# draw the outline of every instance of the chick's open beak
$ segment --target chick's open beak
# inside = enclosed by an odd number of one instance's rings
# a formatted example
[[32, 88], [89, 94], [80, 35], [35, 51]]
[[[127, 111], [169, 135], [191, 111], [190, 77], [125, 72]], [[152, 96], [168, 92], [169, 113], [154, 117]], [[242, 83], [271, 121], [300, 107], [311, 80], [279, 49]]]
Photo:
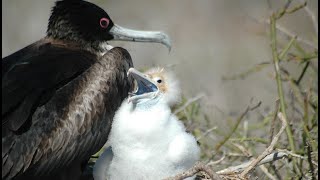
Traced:
[[146, 75], [133, 68], [130, 68], [128, 71], [127, 75], [130, 76], [131, 76], [135, 79], [136, 83], [136, 90], [133, 92], [129, 93], [129, 96], [128, 101], [130, 102], [137, 103], [139, 100], [144, 99], [153, 98], [158, 91], [158, 87], [157, 86], [153, 81], [152, 79], [151, 79]]

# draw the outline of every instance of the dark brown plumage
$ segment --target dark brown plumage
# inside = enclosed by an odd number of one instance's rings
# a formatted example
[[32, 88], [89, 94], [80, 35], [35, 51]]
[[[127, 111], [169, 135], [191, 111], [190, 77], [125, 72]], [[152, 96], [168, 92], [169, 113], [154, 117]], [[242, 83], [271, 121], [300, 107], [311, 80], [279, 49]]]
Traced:
[[[45, 92], [22, 85], [16, 88], [25, 88], [25, 92], [34, 94], [34, 99], [25, 99], [23, 104], [30, 106], [43, 100], [43, 105], [36, 104], [35, 111], [23, 127], [18, 133], [12, 131], [8, 131], [4, 125], [1, 127], [5, 136], [2, 140], [2, 152], [3, 164], [2, 169], [3, 177], [11, 178], [26, 170], [23, 177], [30, 175], [30, 177], [38, 176], [42, 178], [47, 175], [56, 179], [60, 179], [54, 174], [62, 174], [66, 178], [66, 174], [62, 173], [65, 167], [72, 167], [73, 163], [78, 165], [87, 161], [90, 156], [101, 148], [106, 141], [110, 126], [114, 113], [128, 93], [131, 81], [128, 81], [126, 74], [127, 69], [133, 65], [130, 56], [127, 51], [121, 48], [113, 48], [96, 62], [89, 62], [93, 59], [86, 58], [91, 54], [82, 54], [77, 51], [78, 59], [77, 66], [73, 67], [75, 72], [68, 72], [67, 75], [59, 71], [55, 80], [61, 77], [67, 78], [69, 82], [62, 82], [67, 79], [62, 78], [58, 83], [46, 85], [45, 90], [49, 86], [52, 92]], [[33, 73], [28, 72], [29, 68], [19, 67], [23, 73], [22, 77], [31, 78], [43, 77], [63, 67], [68, 67], [68, 64], [52, 63], [52, 71]], [[3, 92], [2, 97], [13, 97], [10, 93]], [[77, 179], [73, 171], [67, 170], [73, 179]], [[8, 86], [13, 87], [9, 85], [3, 85], [3, 91]], [[89, 65], [92, 65], [86, 70], [82, 69]], [[80, 171], [80, 166], [77, 170], [78, 176]], [[13, 82], [21, 80], [14, 78]], [[40, 78], [39, 84], [43, 83]], [[62, 61], [67, 59], [60, 58]]]
[[2, 179], [71, 179], [79, 179], [83, 169], [91, 155], [100, 149], [107, 140], [114, 113], [128, 94], [132, 81], [128, 79], [126, 73], [129, 68], [133, 66], [129, 53], [124, 48], [115, 48], [108, 50], [107, 41], [116, 39], [130, 41], [153, 42], [161, 43], [170, 48], [170, 40], [166, 34], [159, 32], [142, 32], [129, 30], [116, 25], [111, 20], [107, 13], [99, 7], [91, 3], [80, 0], [63, 0], [56, 3], [49, 20], [47, 36], [40, 40], [2, 59]]

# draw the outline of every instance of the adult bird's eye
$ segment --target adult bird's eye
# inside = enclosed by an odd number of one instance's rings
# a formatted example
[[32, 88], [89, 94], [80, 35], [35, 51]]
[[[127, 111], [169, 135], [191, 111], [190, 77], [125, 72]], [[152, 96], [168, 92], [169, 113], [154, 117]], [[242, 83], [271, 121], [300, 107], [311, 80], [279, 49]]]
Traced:
[[103, 28], [107, 28], [109, 24], [109, 19], [105, 18], [101, 18], [100, 21], [100, 26]]
[[161, 83], [162, 81], [160, 78], [158, 81], [157, 79], [157, 83]]

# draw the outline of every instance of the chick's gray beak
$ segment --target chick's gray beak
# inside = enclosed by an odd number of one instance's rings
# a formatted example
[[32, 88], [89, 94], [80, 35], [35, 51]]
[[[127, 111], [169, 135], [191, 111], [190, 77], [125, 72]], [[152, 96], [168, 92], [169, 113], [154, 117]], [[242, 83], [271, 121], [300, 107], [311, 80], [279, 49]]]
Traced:
[[113, 35], [114, 39], [113, 40], [129, 41], [140, 42], [149, 42], [160, 43], [166, 46], [169, 50], [170, 52], [171, 48], [171, 41], [168, 35], [162, 32], [156, 31], [141, 31], [133, 30], [121, 27], [121, 26], [114, 24], [114, 25], [110, 30], [110, 34]]
[[142, 99], [153, 98], [156, 92], [158, 92], [158, 88], [151, 79], [144, 74], [133, 68], [130, 68], [128, 71], [128, 76], [132, 76], [136, 81], [137, 88], [135, 92], [131, 92], [129, 95], [131, 96], [128, 99], [129, 103], [131, 101], [134, 103], [138, 102], [138, 100]]

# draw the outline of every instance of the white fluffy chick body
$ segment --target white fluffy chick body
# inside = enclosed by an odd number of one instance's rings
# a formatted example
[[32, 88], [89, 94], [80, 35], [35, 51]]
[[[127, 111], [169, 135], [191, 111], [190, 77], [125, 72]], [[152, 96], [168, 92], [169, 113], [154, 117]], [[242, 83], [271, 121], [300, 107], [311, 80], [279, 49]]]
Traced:
[[[175, 104], [179, 101], [180, 93], [178, 82], [172, 74], [158, 68], [150, 70], [143, 74], [133, 69], [128, 70], [138, 82], [138, 89], [142, 85], [148, 88], [148, 82], [152, 82], [154, 86], [150, 85], [152, 91], [143, 89], [143, 91], [130, 97], [122, 103], [114, 118], [111, 131], [108, 139], [108, 143], [111, 147], [102, 154], [97, 161], [94, 170], [94, 176], [95, 180], [121, 180], [128, 179], [132, 180], [161, 179], [175, 175], [192, 167], [199, 159], [200, 151], [195, 138], [191, 134], [187, 133], [183, 124], [171, 111], [170, 106]], [[142, 75], [144, 80], [139, 79]]]

